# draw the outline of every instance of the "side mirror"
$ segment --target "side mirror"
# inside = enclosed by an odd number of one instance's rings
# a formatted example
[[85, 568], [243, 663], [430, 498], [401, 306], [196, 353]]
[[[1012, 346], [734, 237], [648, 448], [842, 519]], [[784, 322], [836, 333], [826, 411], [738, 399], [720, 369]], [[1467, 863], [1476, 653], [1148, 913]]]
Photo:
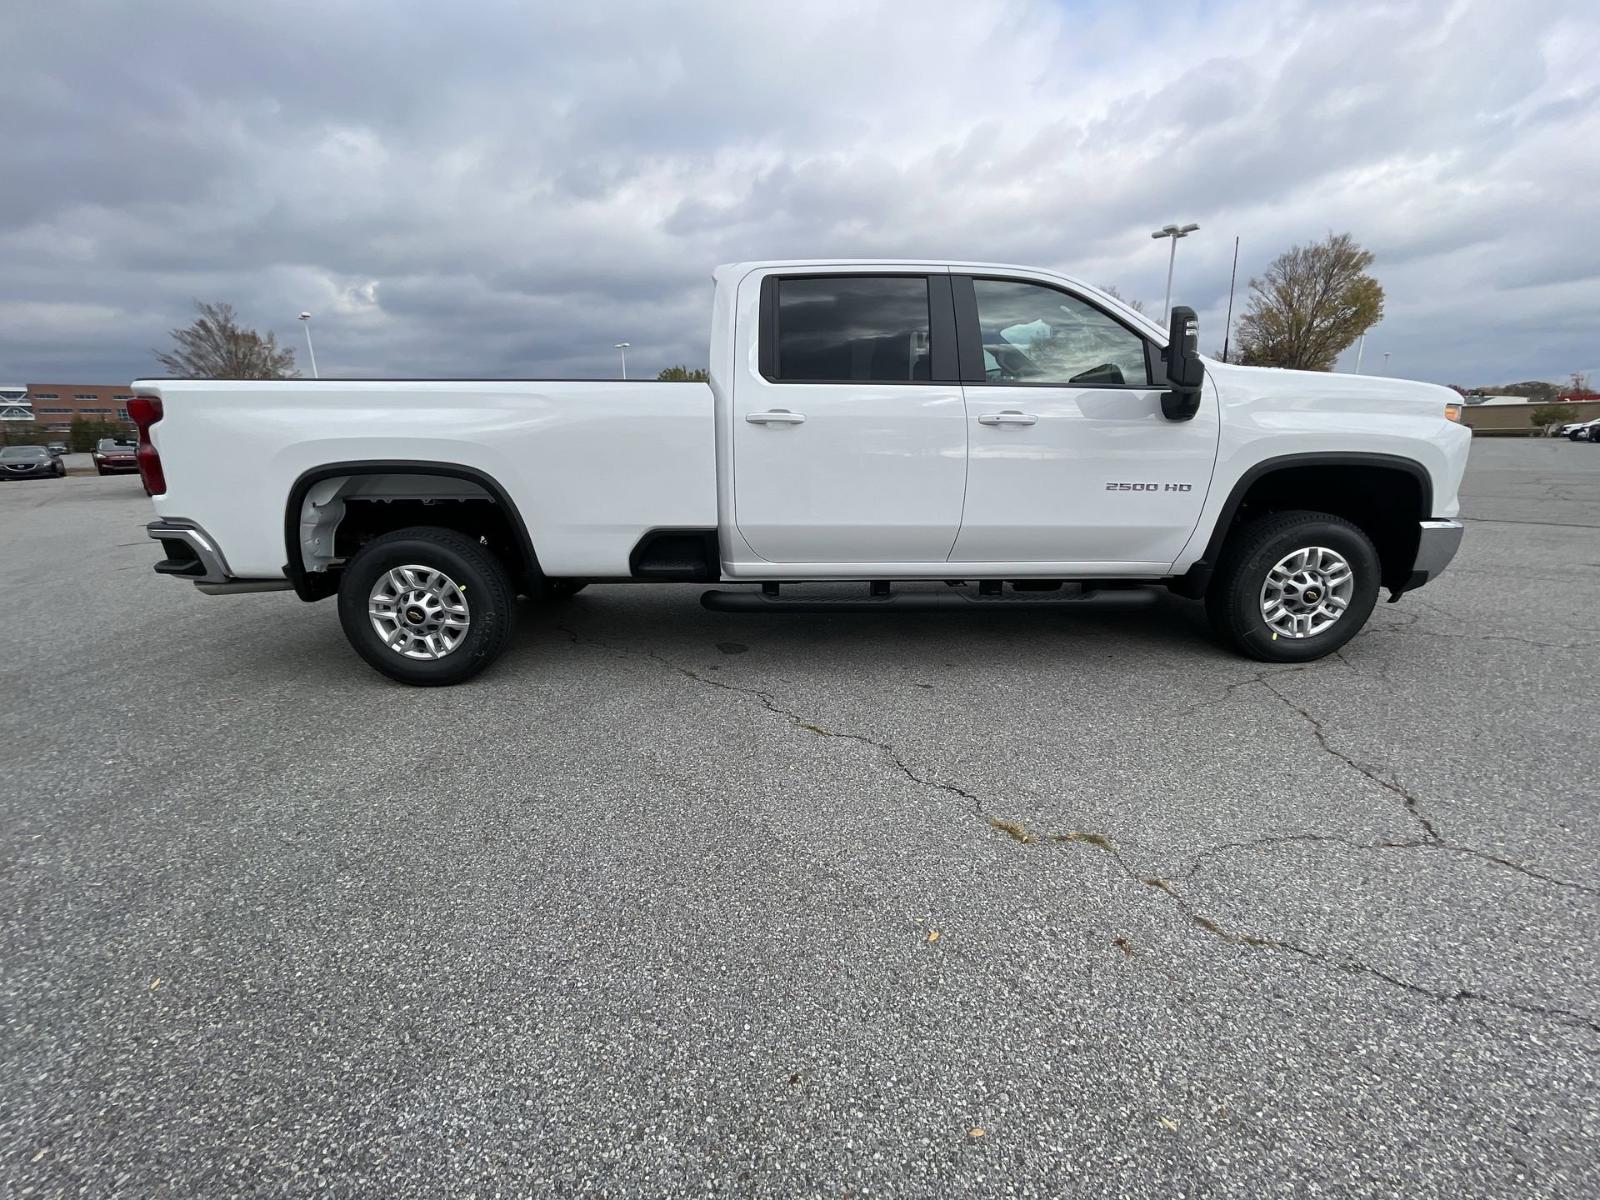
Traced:
[[1163, 415], [1169, 420], [1180, 421], [1192, 419], [1198, 411], [1205, 367], [1197, 352], [1198, 334], [1196, 314], [1193, 309], [1179, 306], [1172, 309], [1169, 330], [1169, 345], [1163, 356], [1167, 376], [1172, 390], [1163, 393], [1161, 399]]

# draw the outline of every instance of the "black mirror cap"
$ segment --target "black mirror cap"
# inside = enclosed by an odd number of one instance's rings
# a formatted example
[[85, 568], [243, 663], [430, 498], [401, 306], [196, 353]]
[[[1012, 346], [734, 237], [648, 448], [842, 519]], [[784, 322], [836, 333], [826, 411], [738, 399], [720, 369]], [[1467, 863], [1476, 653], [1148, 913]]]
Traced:
[[1204, 374], [1204, 364], [1198, 353], [1198, 328], [1196, 314], [1192, 308], [1177, 305], [1171, 311], [1168, 347], [1164, 355], [1167, 376], [1172, 390], [1163, 393], [1161, 399], [1164, 416], [1170, 420], [1187, 420], [1193, 418], [1198, 411]]

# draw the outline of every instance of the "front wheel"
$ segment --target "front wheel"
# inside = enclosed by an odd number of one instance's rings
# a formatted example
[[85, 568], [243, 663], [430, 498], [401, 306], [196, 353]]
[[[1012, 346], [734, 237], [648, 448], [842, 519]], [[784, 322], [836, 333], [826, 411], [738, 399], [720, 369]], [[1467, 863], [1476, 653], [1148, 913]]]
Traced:
[[1295, 511], [1267, 515], [1235, 530], [1229, 537], [1206, 596], [1206, 610], [1213, 628], [1223, 640], [1248, 657], [1270, 662], [1303, 662], [1318, 659], [1337, 650], [1360, 631], [1376, 605], [1382, 568], [1370, 538], [1352, 522], [1329, 514]]
[[353, 648], [374, 668], [397, 681], [419, 686], [444, 686], [462, 682], [486, 668], [503, 650], [514, 622], [514, 593], [505, 567], [479, 542], [458, 532], [436, 527], [412, 527], [385, 534], [365, 544], [344, 569], [338, 592], [339, 620]]

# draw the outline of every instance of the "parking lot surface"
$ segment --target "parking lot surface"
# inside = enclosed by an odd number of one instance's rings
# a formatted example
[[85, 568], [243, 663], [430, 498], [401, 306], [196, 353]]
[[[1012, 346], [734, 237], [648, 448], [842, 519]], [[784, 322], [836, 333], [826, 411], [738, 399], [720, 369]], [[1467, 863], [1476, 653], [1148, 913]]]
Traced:
[[1339, 655], [1306, 667], [1255, 665], [1212, 644], [1197, 606], [1169, 597], [1136, 611], [747, 616], [702, 611], [694, 587], [593, 587], [561, 609], [527, 609], [513, 650], [477, 682], [451, 690], [410, 690], [376, 676], [346, 647], [331, 603], [304, 606], [285, 593], [212, 599], [151, 572], [150, 509], [134, 477], [0, 485], [0, 549], [16, 624], [2, 668], [4, 882], [0, 894], [0, 1193], [35, 1196], [694, 1194], [1591, 1196], [1600, 1191], [1600, 684], [1600, 446], [1480, 441], [1464, 489], [1467, 540], [1442, 580], [1388, 607]]

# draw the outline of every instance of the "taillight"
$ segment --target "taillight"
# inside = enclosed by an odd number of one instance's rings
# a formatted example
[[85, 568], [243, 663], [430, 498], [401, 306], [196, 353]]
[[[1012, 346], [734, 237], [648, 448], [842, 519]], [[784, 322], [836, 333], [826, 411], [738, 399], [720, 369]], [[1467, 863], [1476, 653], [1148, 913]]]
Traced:
[[135, 457], [145, 489], [151, 495], [163, 494], [166, 490], [163, 470], [159, 455], [150, 438], [150, 428], [163, 418], [163, 407], [161, 399], [145, 396], [135, 396], [127, 402], [127, 411], [130, 419], [135, 423], [138, 433], [138, 441]]
[[1444, 410], [1444, 414], [1447, 419], [1456, 422], [1461, 422], [1461, 405], [1458, 403], [1446, 403]]

